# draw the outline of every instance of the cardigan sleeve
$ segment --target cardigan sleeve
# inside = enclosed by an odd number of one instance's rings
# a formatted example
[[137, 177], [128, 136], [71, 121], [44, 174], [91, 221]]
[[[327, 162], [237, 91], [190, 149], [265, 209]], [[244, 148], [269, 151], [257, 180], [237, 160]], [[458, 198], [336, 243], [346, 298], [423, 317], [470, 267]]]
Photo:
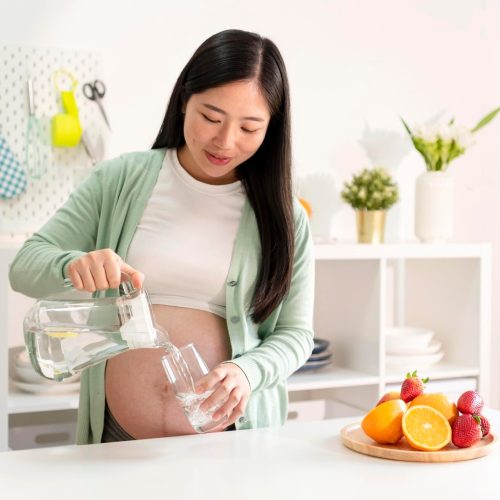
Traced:
[[102, 175], [103, 169], [109, 162], [104, 162], [94, 170], [76, 190], [72, 193], [67, 201], [42, 228], [25, 241], [11, 265], [9, 273], [9, 278], [11, 286], [14, 290], [31, 297], [37, 298], [62, 290], [66, 267], [71, 261], [95, 249], [97, 232], [103, 197]]
[[304, 210], [300, 206], [296, 222], [294, 262], [290, 290], [280, 307], [262, 324], [261, 328], [268, 331], [262, 343], [257, 347], [230, 361], [240, 367], [248, 378], [252, 392], [273, 387], [283, 382], [307, 360], [313, 350], [313, 320], [315, 265], [313, 244], [308, 221]]

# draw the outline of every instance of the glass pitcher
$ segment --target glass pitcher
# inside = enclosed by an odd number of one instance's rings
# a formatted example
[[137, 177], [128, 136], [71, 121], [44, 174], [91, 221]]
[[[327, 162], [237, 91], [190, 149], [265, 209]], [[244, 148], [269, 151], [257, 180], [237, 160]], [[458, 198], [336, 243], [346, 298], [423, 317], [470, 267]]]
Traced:
[[[71, 292], [63, 297], [54, 296], [38, 300], [25, 316], [23, 326], [25, 343], [32, 365], [37, 372], [48, 379], [60, 381], [86, 368], [130, 349], [141, 348], [171, 347], [167, 333], [156, 328], [148, 293], [143, 289], [135, 289], [129, 280], [121, 284], [118, 290], [119, 295], [114, 297], [103, 297], [101, 292], [94, 298], [81, 299], [76, 297], [77, 293]], [[65, 287], [72, 287], [70, 280], [65, 280]], [[66, 298], [73, 293], [75, 298]]]

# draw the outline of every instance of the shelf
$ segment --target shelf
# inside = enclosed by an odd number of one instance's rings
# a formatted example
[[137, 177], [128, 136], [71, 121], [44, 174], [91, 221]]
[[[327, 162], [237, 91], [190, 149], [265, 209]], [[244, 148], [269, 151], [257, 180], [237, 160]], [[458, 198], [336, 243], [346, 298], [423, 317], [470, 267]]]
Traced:
[[[466, 366], [447, 363], [439, 363], [426, 370], [422, 371], [421, 376], [428, 377], [432, 380], [468, 377], [475, 377], [479, 376], [479, 368], [469, 367], [464, 367]], [[386, 372], [385, 383], [401, 383], [405, 375], [404, 370], [389, 370]]]
[[27, 413], [62, 410], [78, 409], [79, 403], [79, 393], [77, 392], [63, 394], [53, 395], [30, 394], [19, 390], [9, 381], [9, 389], [7, 407], [9, 414]]
[[316, 243], [314, 248], [316, 260], [363, 260], [387, 258], [388, 259], [435, 258], [474, 258], [481, 257], [486, 252], [490, 252], [491, 245], [487, 244], [463, 244], [459, 243], [447, 244], [396, 243], [392, 244], [366, 245], [352, 243], [322, 244]]
[[326, 367], [313, 371], [293, 374], [288, 378], [287, 387], [289, 392], [306, 390], [334, 388], [353, 386], [375, 385], [379, 383], [379, 377], [375, 375], [333, 366], [334, 367]]

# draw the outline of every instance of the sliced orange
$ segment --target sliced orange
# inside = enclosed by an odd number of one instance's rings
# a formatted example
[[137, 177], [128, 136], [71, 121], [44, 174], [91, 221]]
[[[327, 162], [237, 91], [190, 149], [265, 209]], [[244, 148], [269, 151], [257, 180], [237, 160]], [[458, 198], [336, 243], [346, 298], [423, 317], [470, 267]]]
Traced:
[[444, 448], [451, 440], [452, 432], [450, 424], [444, 415], [433, 407], [424, 405], [412, 405], [405, 413], [402, 418], [402, 429], [405, 437], [410, 446], [418, 450], [427, 451], [434, 451]]
[[407, 408], [405, 402], [400, 399], [394, 399], [382, 403], [370, 410], [364, 418], [361, 424], [362, 429], [370, 438], [379, 443], [384, 444], [395, 444], [403, 437], [402, 426], [402, 418]]
[[409, 407], [419, 405], [425, 405], [430, 406], [441, 412], [447, 419], [451, 426], [459, 414], [456, 404], [448, 399], [446, 395], [442, 393], [422, 393], [410, 402]]

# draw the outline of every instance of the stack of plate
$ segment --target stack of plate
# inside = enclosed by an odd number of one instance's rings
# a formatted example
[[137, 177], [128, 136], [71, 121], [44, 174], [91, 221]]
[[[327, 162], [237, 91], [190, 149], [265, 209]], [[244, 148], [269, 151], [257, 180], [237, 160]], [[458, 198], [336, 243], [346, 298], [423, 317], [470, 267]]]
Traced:
[[13, 363], [11, 365], [11, 379], [15, 387], [25, 392], [50, 395], [75, 392], [79, 390], [79, 385], [80, 374], [70, 377], [61, 382], [57, 382], [44, 378], [35, 371], [32, 366], [27, 352], [23, 347], [15, 348]]
[[303, 366], [298, 369], [297, 372], [301, 372], [306, 371], [313, 370], [324, 367], [332, 362], [332, 353], [328, 348], [330, 344], [328, 340], [318, 338], [314, 338], [314, 347], [311, 355]]
[[425, 329], [410, 327], [395, 327], [385, 329], [386, 353], [386, 367], [389, 369], [409, 371], [425, 369], [437, 363], [443, 358], [444, 354], [441, 348], [442, 343], [434, 339], [434, 331]]

